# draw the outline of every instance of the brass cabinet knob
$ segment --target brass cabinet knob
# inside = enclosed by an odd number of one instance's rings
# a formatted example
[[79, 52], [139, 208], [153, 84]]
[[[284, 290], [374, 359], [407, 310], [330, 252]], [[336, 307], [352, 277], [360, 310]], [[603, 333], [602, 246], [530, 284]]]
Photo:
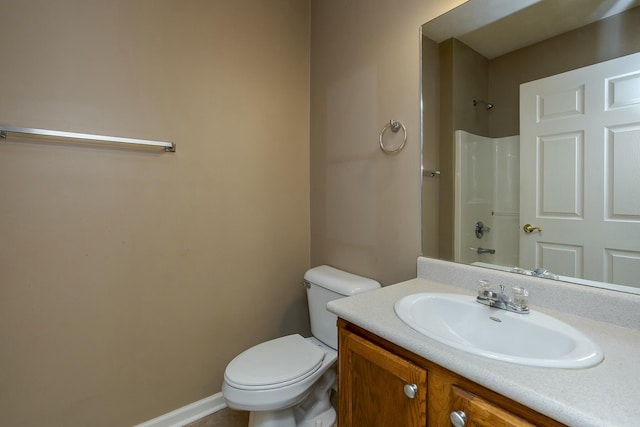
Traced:
[[543, 232], [541, 231], [543, 230], [539, 227], [536, 227], [530, 224], [525, 224], [523, 227], [523, 231], [524, 229], [525, 233], [529, 234], [535, 231]]

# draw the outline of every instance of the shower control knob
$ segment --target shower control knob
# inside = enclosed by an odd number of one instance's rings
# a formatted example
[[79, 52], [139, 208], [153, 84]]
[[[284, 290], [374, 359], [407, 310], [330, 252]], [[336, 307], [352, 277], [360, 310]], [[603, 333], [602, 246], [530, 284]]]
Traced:
[[453, 426], [456, 427], [464, 427], [466, 423], [466, 418], [467, 420], [466, 414], [461, 410], [457, 411], [451, 412], [450, 416], [450, 420]]
[[406, 384], [404, 387], [404, 392], [407, 397], [411, 399], [415, 398], [416, 395], [418, 391], [418, 388], [416, 384]]

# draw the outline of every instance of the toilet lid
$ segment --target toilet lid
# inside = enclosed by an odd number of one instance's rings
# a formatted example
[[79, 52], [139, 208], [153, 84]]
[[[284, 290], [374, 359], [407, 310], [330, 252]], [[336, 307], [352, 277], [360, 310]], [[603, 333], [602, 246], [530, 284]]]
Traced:
[[265, 342], [255, 346], [245, 351], [232, 360], [227, 367], [225, 373], [226, 379], [238, 386], [245, 386], [256, 387], [274, 385], [290, 382], [301, 377], [305, 377], [319, 369], [325, 356], [325, 352], [319, 347], [309, 342], [297, 333]]

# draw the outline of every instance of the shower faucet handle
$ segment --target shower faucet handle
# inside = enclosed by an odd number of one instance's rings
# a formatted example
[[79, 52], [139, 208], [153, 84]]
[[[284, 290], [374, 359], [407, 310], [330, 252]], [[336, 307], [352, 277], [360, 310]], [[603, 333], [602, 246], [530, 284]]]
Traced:
[[485, 225], [482, 221], [477, 221], [475, 225], [475, 236], [479, 239], [483, 238], [484, 233], [487, 233], [491, 231], [490, 227], [486, 226]]

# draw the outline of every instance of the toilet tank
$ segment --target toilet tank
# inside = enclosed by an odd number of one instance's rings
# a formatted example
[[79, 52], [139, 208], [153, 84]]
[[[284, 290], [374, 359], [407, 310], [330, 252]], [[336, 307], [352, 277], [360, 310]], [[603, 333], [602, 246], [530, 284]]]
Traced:
[[343, 271], [329, 266], [323, 265], [308, 270], [304, 276], [307, 293], [311, 330], [313, 336], [332, 348], [337, 350], [337, 330], [336, 326], [337, 316], [327, 311], [326, 306], [329, 301], [380, 288], [380, 283], [374, 280]]

